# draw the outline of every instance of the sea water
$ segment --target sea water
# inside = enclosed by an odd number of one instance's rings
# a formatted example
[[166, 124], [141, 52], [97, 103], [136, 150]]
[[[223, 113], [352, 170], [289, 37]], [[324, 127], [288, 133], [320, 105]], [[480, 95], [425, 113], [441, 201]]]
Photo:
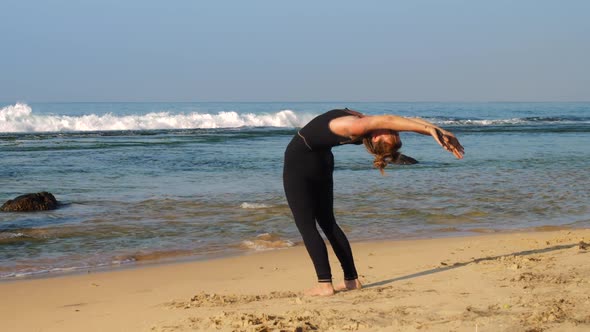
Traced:
[[431, 137], [402, 132], [403, 152], [421, 162], [411, 166], [388, 166], [385, 177], [372, 167], [372, 159], [362, 146], [342, 146], [333, 149], [335, 157], [335, 212], [339, 223], [352, 241], [419, 238], [534, 229], [590, 227], [590, 103], [123, 103], [6, 103], [0, 103], [0, 204], [21, 194], [45, 191], [53, 193], [62, 205], [58, 210], [29, 213], [0, 213], [0, 278], [4, 279], [64, 271], [75, 271], [167, 260], [198, 259], [299, 245], [300, 239], [285, 199], [282, 186], [283, 151], [297, 129], [317, 115], [334, 108], [348, 107], [369, 114], [395, 114], [422, 117], [455, 133], [465, 147], [465, 158], [459, 161], [438, 146]]

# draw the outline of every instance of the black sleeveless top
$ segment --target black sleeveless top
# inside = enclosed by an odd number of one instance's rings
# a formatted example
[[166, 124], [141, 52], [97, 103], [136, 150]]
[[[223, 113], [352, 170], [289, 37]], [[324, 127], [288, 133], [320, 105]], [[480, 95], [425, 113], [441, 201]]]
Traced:
[[340, 136], [332, 132], [329, 127], [330, 121], [336, 118], [353, 115], [360, 117], [364, 117], [361, 113], [344, 108], [332, 110], [318, 116], [312, 120], [305, 126], [299, 130], [298, 134], [304, 141], [307, 146], [310, 150], [320, 150], [331, 149], [332, 147], [344, 144], [361, 144], [362, 140], [352, 140], [348, 137]]

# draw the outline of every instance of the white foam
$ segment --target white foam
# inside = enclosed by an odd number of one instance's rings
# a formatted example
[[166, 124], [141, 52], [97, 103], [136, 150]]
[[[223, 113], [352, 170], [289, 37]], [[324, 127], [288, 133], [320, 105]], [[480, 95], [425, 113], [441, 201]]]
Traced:
[[269, 205], [268, 205], [260, 203], [249, 203], [245, 202], [241, 204], [240, 207], [244, 209], [257, 209], [268, 208], [271, 206]]
[[432, 121], [437, 122], [444, 125], [466, 125], [485, 126], [502, 125], [521, 124], [529, 122], [523, 119], [515, 118], [510, 119], [496, 119], [474, 120], [467, 119], [465, 120], [450, 120]]
[[23, 237], [27, 237], [26, 235], [20, 232], [14, 233], [9, 232], [7, 233], [0, 233], [0, 240], [3, 239], [10, 239]]
[[298, 115], [291, 110], [284, 110], [269, 114], [238, 113], [233, 111], [221, 112], [214, 114], [192, 112], [186, 113], [154, 112], [142, 115], [116, 115], [111, 113], [102, 115], [91, 114], [78, 116], [56, 115], [43, 115], [35, 114], [29, 105], [21, 103], [0, 108], [0, 132], [39, 132], [84, 131], [140, 130], [167, 129], [223, 128], [252, 127], [303, 127], [314, 115]]
[[256, 236], [256, 238], [251, 240], [246, 240], [242, 241], [241, 246], [248, 249], [252, 249], [258, 251], [262, 251], [266, 250], [286, 248], [291, 247], [295, 245], [292, 241], [283, 239], [279, 236], [275, 234], [265, 233]]

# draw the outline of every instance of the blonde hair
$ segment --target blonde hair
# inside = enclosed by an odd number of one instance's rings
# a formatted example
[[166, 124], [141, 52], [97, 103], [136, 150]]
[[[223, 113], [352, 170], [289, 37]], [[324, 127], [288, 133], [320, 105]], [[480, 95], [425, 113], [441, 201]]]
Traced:
[[375, 156], [374, 157], [373, 165], [380, 170], [381, 174], [384, 175], [384, 168], [390, 163], [395, 161], [399, 158], [400, 154], [398, 151], [402, 146], [402, 143], [398, 133], [394, 131], [391, 131], [392, 136], [393, 140], [393, 145], [383, 141], [373, 142], [371, 134], [364, 136], [362, 140], [368, 152]]

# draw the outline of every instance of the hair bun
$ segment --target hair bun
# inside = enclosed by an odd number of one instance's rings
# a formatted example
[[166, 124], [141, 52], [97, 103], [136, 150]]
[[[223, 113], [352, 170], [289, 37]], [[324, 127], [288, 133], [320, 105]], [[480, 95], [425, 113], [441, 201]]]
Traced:
[[388, 163], [384, 156], [380, 155], [376, 155], [373, 162], [373, 165], [377, 168], [381, 170], [382, 170], [386, 167]]
[[394, 162], [397, 157], [399, 153], [398, 151], [401, 146], [401, 142], [398, 135], [392, 135], [394, 140], [393, 144], [386, 144], [382, 141], [373, 143], [372, 138], [369, 134], [363, 137], [363, 142], [368, 152], [375, 156], [373, 163], [374, 167], [378, 168], [383, 175], [384, 173], [384, 169], [389, 163]]

